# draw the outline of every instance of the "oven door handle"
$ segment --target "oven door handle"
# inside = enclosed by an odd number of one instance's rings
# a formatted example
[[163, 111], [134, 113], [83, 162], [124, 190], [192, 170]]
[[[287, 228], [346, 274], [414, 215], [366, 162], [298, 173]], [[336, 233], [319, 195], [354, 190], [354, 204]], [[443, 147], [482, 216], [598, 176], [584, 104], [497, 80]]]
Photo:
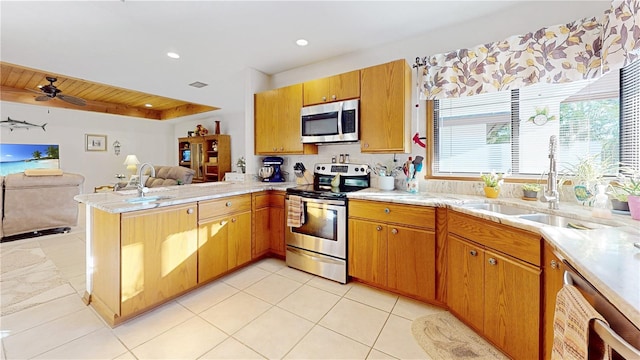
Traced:
[[345, 201], [338, 200], [318, 199], [303, 197], [300, 199], [304, 202], [319, 204], [323, 204], [341, 206], [346, 206]]
[[289, 251], [296, 254], [297, 255], [308, 258], [312, 260], [316, 261], [340, 265], [344, 264], [342, 262], [332, 259], [331, 258], [326, 256], [318, 257], [310, 255], [296, 248], [289, 246], [287, 246], [287, 251]]

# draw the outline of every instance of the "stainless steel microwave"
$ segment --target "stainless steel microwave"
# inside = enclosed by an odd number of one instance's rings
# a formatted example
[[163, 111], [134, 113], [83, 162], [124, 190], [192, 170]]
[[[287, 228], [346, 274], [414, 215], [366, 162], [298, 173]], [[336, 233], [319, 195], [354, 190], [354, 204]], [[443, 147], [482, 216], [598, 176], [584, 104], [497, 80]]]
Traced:
[[354, 142], [359, 140], [359, 101], [358, 99], [304, 107], [301, 110], [301, 137], [302, 143], [324, 143], [347, 142]]

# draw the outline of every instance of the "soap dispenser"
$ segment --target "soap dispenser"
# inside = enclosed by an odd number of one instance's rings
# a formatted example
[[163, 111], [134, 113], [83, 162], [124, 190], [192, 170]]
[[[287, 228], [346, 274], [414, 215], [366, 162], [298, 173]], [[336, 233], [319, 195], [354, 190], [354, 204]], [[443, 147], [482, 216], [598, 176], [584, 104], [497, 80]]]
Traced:
[[605, 193], [606, 185], [598, 185], [597, 188], [598, 190], [595, 199], [594, 205], [592, 209], [592, 216], [599, 218], [612, 218], [611, 211], [608, 207], [608, 197]]

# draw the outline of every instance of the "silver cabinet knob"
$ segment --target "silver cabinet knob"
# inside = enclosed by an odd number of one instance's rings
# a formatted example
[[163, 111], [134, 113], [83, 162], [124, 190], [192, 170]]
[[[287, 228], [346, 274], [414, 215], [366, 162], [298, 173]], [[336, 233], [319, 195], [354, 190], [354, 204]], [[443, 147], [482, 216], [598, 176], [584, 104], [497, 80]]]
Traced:
[[324, 95], [322, 98], [322, 101], [326, 101], [326, 97]]
[[382, 226], [378, 225], [376, 228], [377, 231], [381, 231], [382, 230]]
[[396, 234], [398, 234], [398, 230], [394, 228], [391, 230], [391, 233], [395, 235]]
[[366, 142], [363, 146], [364, 148], [368, 148], [369, 146], [368, 142], [367, 144]]
[[187, 210], [187, 214], [192, 214], [194, 213], [194, 209], [192, 208], [188, 208]]
[[232, 223], [234, 223], [238, 220], [235, 218], [233, 218], [231, 219]]
[[489, 258], [488, 262], [489, 262], [490, 265], [495, 265], [497, 264], [497, 260], [493, 258]]
[[385, 208], [384, 211], [387, 215], [388, 214], [390, 213], [390, 209], [389, 208]]
[[232, 203], [233, 202], [230, 201], [226, 202], [226, 206], [229, 207], [233, 206], [232, 205]]
[[280, 151], [284, 151], [284, 147], [282, 147], [281, 146]]
[[477, 256], [477, 252], [476, 250], [472, 250], [469, 252], [471, 256]]
[[337, 99], [337, 96], [336, 95], [332, 95], [332, 99], [335, 100]]
[[559, 265], [557, 261], [555, 260], [551, 260], [550, 265], [552, 269], [558, 269], [559, 267]]

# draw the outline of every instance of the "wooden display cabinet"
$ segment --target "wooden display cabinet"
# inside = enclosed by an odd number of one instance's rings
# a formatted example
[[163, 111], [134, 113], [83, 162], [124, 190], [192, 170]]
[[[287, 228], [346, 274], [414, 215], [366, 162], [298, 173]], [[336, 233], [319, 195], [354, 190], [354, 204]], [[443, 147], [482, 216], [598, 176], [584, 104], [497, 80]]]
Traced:
[[200, 182], [223, 181], [226, 173], [231, 171], [230, 135], [213, 135], [178, 138], [178, 157], [179, 165], [193, 169], [195, 173], [193, 178], [193, 182]]

